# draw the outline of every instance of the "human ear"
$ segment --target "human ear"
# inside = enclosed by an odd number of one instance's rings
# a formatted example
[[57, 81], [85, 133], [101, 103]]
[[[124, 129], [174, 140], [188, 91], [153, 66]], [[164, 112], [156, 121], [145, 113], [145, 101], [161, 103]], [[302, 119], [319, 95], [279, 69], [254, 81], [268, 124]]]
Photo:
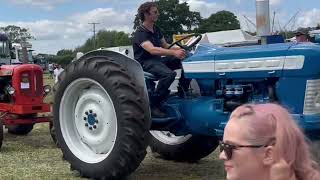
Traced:
[[273, 146], [269, 146], [265, 148], [265, 150], [263, 160], [263, 164], [267, 166], [271, 166], [275, 161], [274, 160], [274, 150]]

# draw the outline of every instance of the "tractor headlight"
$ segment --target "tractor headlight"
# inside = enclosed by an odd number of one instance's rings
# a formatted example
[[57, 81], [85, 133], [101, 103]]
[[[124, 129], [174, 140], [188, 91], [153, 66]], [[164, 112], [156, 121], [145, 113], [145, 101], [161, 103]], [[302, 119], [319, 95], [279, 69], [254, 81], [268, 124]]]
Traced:
[[7, 89], [7, 93], [11, 95], [13, 95], [15, 93], [15, 89], [13, 87], [9, 86]]
[[44, 88], [44, 93], [47, 94], [51, 92], [51, 86], [49, 85], [45, 85]]

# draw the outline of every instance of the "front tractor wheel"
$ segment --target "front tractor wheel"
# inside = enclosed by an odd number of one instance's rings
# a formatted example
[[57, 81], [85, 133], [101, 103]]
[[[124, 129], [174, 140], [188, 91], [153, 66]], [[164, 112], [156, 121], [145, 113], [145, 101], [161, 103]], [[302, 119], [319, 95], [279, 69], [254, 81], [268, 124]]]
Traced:
[[146, 148], [148, 144], [148, 130], [150, 126], [150, 119], [147, 98], [143, 98], [144, 88], [137, 85], [133, 76], [131, 76], [125, 67], [118, 63], [103, 56], [93, 56], [72, 63], [59, 77], [60, 79], [56, 87], [54, 110], [54, 122], [56, 137], [66, 160], [71, 164], [71, 169], [79, 171], [81, 175], [85, 177], [107, 179], [120, 179], [125, 177], [136, 169], [144, 158], [146, 154]]
[[214, 151], [219, 144], [218, 138], [213, 137], [198, 135], [193, 135], [189, 134], [185, 136], [177, 136], [167, 131], [150, 131], [151, 137], [150, 146], [152, 151], [159, 154], [161, 158], [169, 160], [184, 162], [196, 162], [200, 159], [205, 157]]
[[[7, 128], [9, 133], [11, 134], [20, 135], [26, 135], [28, 134], [33, 130], [34, 124], [19, 124], [17, 125], [6, 125], [6, 129]], [[29, 114], [27, 115], [19, 115], [18, 118], [30, 119], [30, 121], [38, 115], [36, 114]]]
[[5, 127], [7, 128], [9, 133], [11, 134], [20, 135], [26, 135], [32, 131], [33, 129], [34, 124], [27, 124], [23, 125], [9, 125]]

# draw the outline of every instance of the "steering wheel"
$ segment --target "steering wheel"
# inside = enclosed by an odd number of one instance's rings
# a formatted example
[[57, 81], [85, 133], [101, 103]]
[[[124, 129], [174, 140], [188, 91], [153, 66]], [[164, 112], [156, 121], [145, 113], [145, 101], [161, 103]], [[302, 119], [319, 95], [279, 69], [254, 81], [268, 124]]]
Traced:
[[[200, 34], [192, 34], [187, 36], [186, 36], [179, 40], [171, 44], [168, 48], [169, 49], [175, 45], [179, 46], [181, 48], [187, 50], [185, 51], [190, 51], [192, 48], [193, 47], [202, 39], [202, 35]], [[186, 45], [182, 45], [181, 42], [186, 39], [190, 38], [192, 37], [196, 37], [190, 44]]]

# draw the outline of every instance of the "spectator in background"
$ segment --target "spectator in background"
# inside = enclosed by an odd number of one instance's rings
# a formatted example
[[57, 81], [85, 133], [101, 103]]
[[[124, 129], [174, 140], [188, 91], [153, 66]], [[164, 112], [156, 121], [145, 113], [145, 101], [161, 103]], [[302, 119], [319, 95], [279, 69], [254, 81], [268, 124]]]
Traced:
[[57, 64], [55, 69], [54, 70], [55, 83], [59, 82], [58, 81], [58, 77], [61, 73], [61, 72], [65, 70], [60, 66], [62, 65], [58, 64]]
[[308, 145], [302, 132], [287, 110], [279, 105], [273, 104], [266, 104], [250, 105], [241, 105], [233, 111], [225, 128], [223, 140], [220, 144], [220, 154], [219, 158], [224, 161], [225, 168], [228, 180], [316, 180], [320, 180], [319, 166], [312, 160]]
[[51, 78], [53, 78], [54, 69], [54, 65], [51, 63], [48, 64], [48, 69], [50, 77]]
[[299, 31], [295, 32], [295, 37], [297, 42], [308, 42], [311, 40], [309, 40], [310, 38], [307, 32], [302, 30], [297, 30]]

